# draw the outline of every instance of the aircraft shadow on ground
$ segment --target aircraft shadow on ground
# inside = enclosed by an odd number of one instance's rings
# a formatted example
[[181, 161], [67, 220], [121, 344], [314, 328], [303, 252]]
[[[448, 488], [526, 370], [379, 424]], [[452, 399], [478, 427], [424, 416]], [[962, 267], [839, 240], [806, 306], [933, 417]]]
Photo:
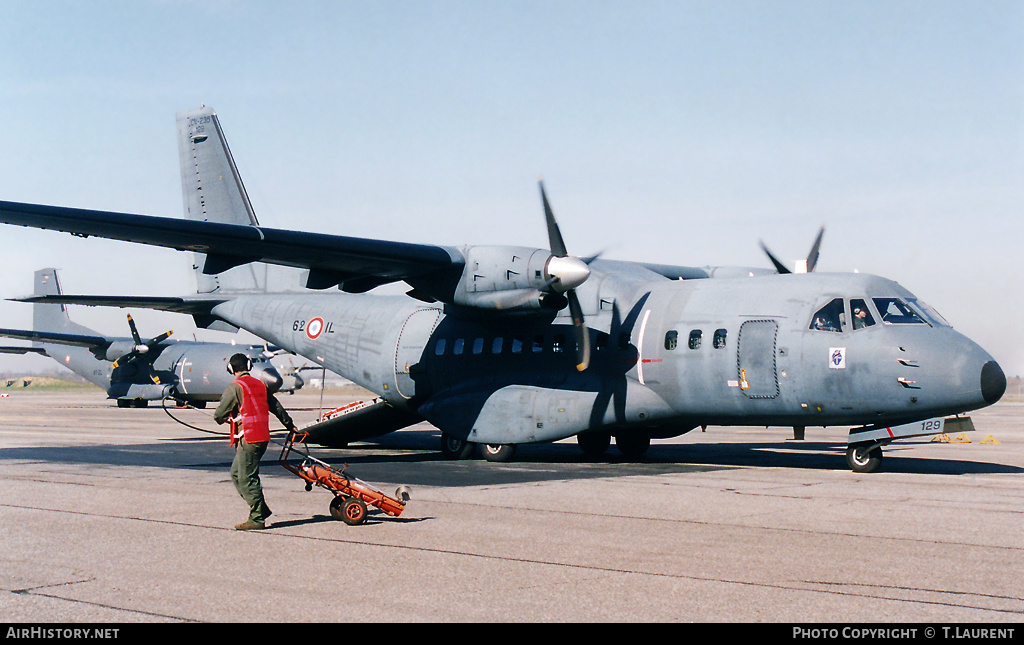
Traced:
[[[844, 458], [845, 445], [833, 442], [793, 441], [738, 443], [697, 442], [682, 444], [654, 444], [641, 460], [629, 460], [613, 447], [599, 457], [588, 457], [573, 443], [533, 444], [519, 446], [512, 463], [491, 463], [479, 458], [456, 461], [447, 460], [439, 453], [439, 440], [435, 432], [396, 433], [372, 442], [356, 443], [347, 448], [308, 447], [312, 456], [347, 474], [369, 482], [451, 487], [713, 471], [755, 467], [849, 472]], [[0, 449], [0, 461], [23, 461], [43, 463], [87, 464], [110, 467], [135, 466], [226, 472], [230, 467], [233, 450], [223, 442], [199, 440], [130, 445], [56, 446]], [[956, 446], [949, 445], [950, 456], [940, 458], [915, 456], [915, 443], [895, 443], [886, 448], [885, 458], [878, 475], [889, 473], [937, 474], [942, 475], [1023, 474], [1024, 467], [962, 458], [955, 453]], [[295, 477], [277, 464], [281, 448], [273, 443], [263, 458], [262, 472], [269, 477]], [[303, 458], [293, 452], [293, 460]]]

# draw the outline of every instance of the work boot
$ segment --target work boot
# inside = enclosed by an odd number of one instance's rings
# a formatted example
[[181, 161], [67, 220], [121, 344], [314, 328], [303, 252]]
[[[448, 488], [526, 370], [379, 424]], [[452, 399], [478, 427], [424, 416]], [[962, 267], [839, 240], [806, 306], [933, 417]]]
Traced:
[[265, 524], [252, 521], [253, 520], [248, 520], [240, 524], [235, 525], [235, 530], [241, 531], [258, 530], [262, 530], [266, 528]]

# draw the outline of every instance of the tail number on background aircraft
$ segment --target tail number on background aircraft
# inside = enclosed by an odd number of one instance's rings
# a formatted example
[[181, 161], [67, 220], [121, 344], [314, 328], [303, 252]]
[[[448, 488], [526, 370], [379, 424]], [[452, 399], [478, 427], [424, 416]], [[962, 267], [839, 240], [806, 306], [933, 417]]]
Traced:
[[308, 321], [302, 320], [297, 320], [293, 322], [293, 331], [304, 331], [306, 335], [310, 340], [314, 340], [324, 333], [333, 334], [333, 322], [326, 322], [320, 317], [314, 317]]

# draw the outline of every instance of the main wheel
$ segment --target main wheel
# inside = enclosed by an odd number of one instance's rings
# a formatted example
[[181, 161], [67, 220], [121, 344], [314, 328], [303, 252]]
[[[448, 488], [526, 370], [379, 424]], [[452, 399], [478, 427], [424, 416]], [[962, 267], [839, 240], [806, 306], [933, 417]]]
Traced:
[[344, 522], [350, 525], [357, 525], [364, 522], [367, 515], [367, 508], [364, 502], [358, 498], [350, 497], [335, 497], [330, 504], [330, 513], [333, 518]]
[[626, 457], [630, 459], [640, 459], [644, 455], [651, 445], [651, 439], [649, 435], [638, 433], [632, 433], [630, 434], [615, 436], [616, 448]]
[[516, 447], [515, 444], [479, 444], [480, 455], [486, 460], [492, 462], [508, 462], [514, 457]]
[[849, 466], [853, 472], [862, 473], [870, 473], [876, 471], [882, 463], [883, 455], [881, 447], [876, 447], [868, 451], [868, 445], [864, 444], [856, 444], [848, 447], [846, 454], [846, 459]]
[[441, 433], [441, 452], [445, 458], [455, 460], [460, 460], [469, 458], [473, 452], [474, 444], [463, 439], [461, 439], [445, 432]]
[[596, 457], [606, 452], [610, 445], [611, 441], [611, 436], [609, 433], [597, 431], [598, 432], [587, 432], [577, 435], [577, 442], [579, 447], [587, 456]]

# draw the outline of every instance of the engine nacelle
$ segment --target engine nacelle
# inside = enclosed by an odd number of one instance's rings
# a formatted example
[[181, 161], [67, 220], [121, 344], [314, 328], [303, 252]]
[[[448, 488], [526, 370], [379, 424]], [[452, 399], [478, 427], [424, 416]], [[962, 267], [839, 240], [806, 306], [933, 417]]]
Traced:
[[113, 362], [131, 352], [136, 348], [136, 344], [130, 339], [118, 340], [113, 342], [107, 347], [103, 356], [96, 356], [107, 361]]
[[453, 304], [483, 309], [501, 310], [530, 309], [562, 310], [569, 302], [561, 294], [580, 285], [589, 275], [589, 269], [583, 261], [573, 257], [555, 257], [547, 250], [522, 247], [488, 246], [472, 246], [462, 250], [466, 260], [464, 272], [452, 297]]

